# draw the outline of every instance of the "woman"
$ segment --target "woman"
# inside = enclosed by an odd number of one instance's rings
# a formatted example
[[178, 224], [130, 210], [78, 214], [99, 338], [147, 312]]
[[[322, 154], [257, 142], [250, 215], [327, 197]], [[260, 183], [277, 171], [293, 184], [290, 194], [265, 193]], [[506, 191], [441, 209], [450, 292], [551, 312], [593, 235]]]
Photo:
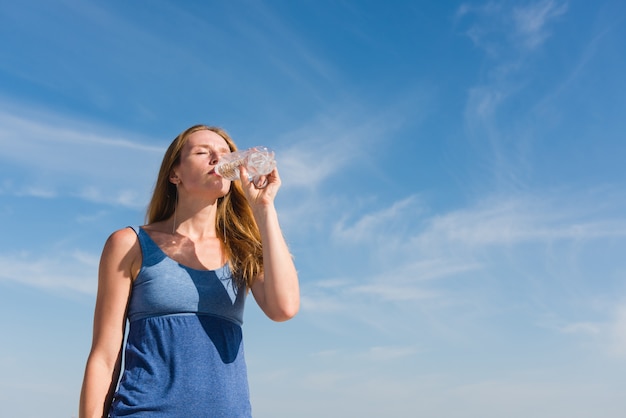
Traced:
[[[197, 124], [181, 133], [166, 150], [148, 212], [146, 226], [121, 229], [111, 234], [104, 247], [100, 263], [92, 347], [87, 362], [80, 402], [80, 417], [251, 417], [251, 411], [241, 333], [244, 300], [249, 289], [264, 313], [274, 321], [284, 321], [293, 317], [299, 309], [299, 289], [297, 273], [279, 225], [274, 199], [281, 182], [276, 168], [261, 181], [267, 185], [261, 189], [247, 179], [246, 168], [240, 167], [241, 180], [232, 182], [217, 175], [214, 169], [221, 155], [237, 150], [234, 141], [221, 129]], [[127, 320], [129, 325], [126, 349], [121, 351]], [[124, 371], [118, 384], [124, 351]]]

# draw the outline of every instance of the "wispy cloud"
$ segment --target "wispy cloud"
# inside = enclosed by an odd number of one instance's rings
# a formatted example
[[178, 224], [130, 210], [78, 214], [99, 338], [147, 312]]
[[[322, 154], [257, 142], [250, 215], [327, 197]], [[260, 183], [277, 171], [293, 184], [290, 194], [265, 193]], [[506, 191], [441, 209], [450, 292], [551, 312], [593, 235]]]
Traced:
[[[477, 5], [463, 4], [457, 11], [455, 18], [458, 26], [472, 41], [475, 46], [486, 53], [481, 79], [473, 86], [469, 87], [464, 119], [468, 139], [483, 157], [481, 168], [495, 187], [510, 189], [523, 188], [533, 173], [533, 147], [539, 136], [532, 123], [524, 124], [525, 120], [531, 120], [531, 112], [525, 112], [518, 101], [536, 79], [537, 74], [530, 68], [531, 58], [548, 40], [555, 24], [568, 10], [568, 2], [553, 0], [541, 0], [518, 5], [500, 2], [489, 2]], [[506, 112], [515, 105], [515, 113]]]
[[412, 356], [419, 352], [419, 348], [415, 346], [376, 346], [371, 348], [362, 356], [368, 361], [380, 361], [378, 362], [394, 361], [407, 358]]
[[[240, 19], [233, 22], [233, 26], [241, 37], [254, 45], [253, 51], [262, 51], [266, 61], [271, 62], [276, 70], [281, 74], [294, 80], [301, 86], [305, 86], [312, 96], [321, 100], [319, 84], [321, 82], [337, 85], [338, 81], [338, 70], [332, 65], [331, 61], [326, 60], [321, 50], [317, 49], [315, 44], [302, 37], [296, 27], [292, 27], [291, 23], [282, 19], [262, 2], [254, 3], [249, 11], [254, 14], [254, 20]], [[317, 83], [311, 83], [312, 79], [317, 80]], [[283, 58], [289, 55], [289, 61]]]
[[467, 207], [434, 214], [425, 202], [415, 197], [410, 197], [391, 203], [388, 207], [369, 212], [365, 211], [349, 225], [342, 219], [337, 220], [333, 227], [333, 237], [339, 245], [349, 248], [353, 246], [366, 252], [366, 259], [382, 263], [387, 271], [395, 272], [394, 276], [438, 277], [474, 268], [482, 257], [474, 258], [483, 251], [500, 250], [536, 242], [545, 246], [569, 242], [591, 242], [595, 240], [620, 239], [626, 237], [626, 220], [621, 217], [617, 208], [621, 207], [621, 198], [606, 191], [602, 192], [604, 207], [593, 204], [601, 197], [593, 192], [554, 191], [534, 194], [495, 195], [481, 199]]
[[611, 322], [609, 327], [610, 337], [610, 348], [611, 352], [620, 357], [626, 358], [626, 303], [618, 305], [615, 310], [612, 322]]
[[[281, 221], [289, 235], [305, 235], [325, 228], [330, 223], [334, 223], [338, 215], [351, 217], [345, 209], [352, 207], [356, 212], [371, 197], [365, 196], [355, 199], [352, 194], [343, 190], [352, 181], [363, 182], [370, 175], [384, 177], [380, 155], [394, 144], [394, 134], [409, 123], [413, 124], [420, 118], [408, 119], [407, 114], [421, 114], [422, 100], [428, 93], [411, 89], [411, 98], [400, 98], [375, 108], [365, 106], [350, 100], [329, 108], [322, 114], [313, 118], [292, 131], [284, 132], [276, 141], [278, 167], [283, 179], [283, 188], [280, 193], [281, 211]], [[344, 227], [339, 227], [339, 234]]]
[[333, 232], [333, 237], [341, 241], [357, 242], [361, 242], [366, 239], [378, 239], [387, 240], [392, 236], [400, 232], [399, 229], [405, 229], [407, 225], [407, 220], [419, 218], [421, 216], [419, 198], [416, 196], [410, 196], [393, 203], [392, 207], [387, 207], [375, 212], [367, 213], [350, 225], [344, 219], [335, 224]]
[[619, 25], [613, 21], [610, 21], [605, 24], [601, 25], [601, 29], [591, 38], [585, 41], [584, 45], [580, 50], [580, 54], [577, 60], [572, 65], [567, 67], [567, 73], [539, 103], [537, 103], [536, 108], [539, 114], [562, 115], [563, 110], [557, 100], [562, 94], [571, 91], [577, 87], [580, 82], [580, 78], [590, 71], [592, 64], [603, 44], [609, 38]]
[[551, 0], [545, 0], [522, 7], [516, 7], [513, 11], [513, 18], [517, 32], [522, 44], [529, 49], [534, 49], [542, 44], [549, 36], [548, 24], [555, 19], [566, 13], [568, 9], [568, 3]]
[[596, 218], [596, 209], [592, 204], [584, 205], [573, 203], [580, 199], [574, 196], [546, 197], [520, 195], [517, 196], [487, 199], [480, 202], [474, 207], [451, 212], [437, 216], [431, 219], [429, 226], [417, 240], [423, 243], [423, 248], [431, 247], [438, 242], [442, 244], [435, 246], [442, 248], [451, 244], [477, 248], [494, 245], [515, 245], [531, 241], [548, 243], [558, 240], [589, 240], [613, 237], [626, 237], [626, 220], [620, 217]]
[[471, 20], [469, 28], [465, 30], [465, 34], [469, 37], [476, 46], [481, 48], [494, 57], [499, 57], [509, 48], [515, 48], [519, 52], [529, 51], [537, 48], [548, 39], [550, 32], [549, 25], [568, 10], [568, 2], [553, 0], [541, 0], [528, 3], [522, 6], [512, 6], [506, 3], [490, 1], [479, 5], [462, 4], [457, 10], [454, 17], [458, 25], [463, 20]]
[[[454, 400], [454, 405], [473, 410], [480, 410], [482, 417], [494, 418], [504, 416], [522, 418], [530, 415], [551, 416], [585, 417], [601, 408], [598, 404], [598, 399], [613, 398], [618, 395], [618, 391], [611, 383], [601, 382], [594, 378], [590, 378], [585, 381], [573, 380], [569, 382], [563, 380], [563, 376], [555, 376], [554, 372], [544, 370], [533, 373], [529, 372], [524, 372], [489, 378], [485, 376], [482, 381], [477, 381], [467, 384], [461, 384], [454, 388], [450, 388], [449, 397]], [[617, 410], [606, 410], [606, 416], [618, 416]]]
[[[11, 170], [6, 172], [1, 193], [51, 198], [61, 195], [70, 195], [87, 200], [130, 207], [141, 207], [145, 205], [154, 180], [164, 148], [136, 140], [129, 134], [119, 133], [105, 127], [89, 124], [60, 115], [44, 111], [20, 111], [0, 110], [0, 160], [5, 160], [4, 167], [11, 166]], [[10, 107], [5, 101], [1, 107]]]
[[[528, 370], [512, 371], [509, 366], [500, 371], [472, 364], [479, 370], [470, 374], [467, 369], [472, 367], [466, 363], [450, 372], [439, 367], [436, 373], [431, 372], [426, 360], [417, 364], [404, 360], [404, 372], [399, 370], [380, 370], [370, 363], [362, 361], [362, 356], [355, 355], [341, 361], [315, 364], [315, 368], [293, 370], [280, 381], [272, 381], [272, 385], [263, 384], [263, 376], [253, 376], [253, 385], [257, 387], [255, 403], [258, 409], [270, 413], [276, 410], [276, 404], [287, 405], [287, 410], [306, 410], [309, 417], [328, 415], [330, 410], [332, 416], [406, 416], [409, 409], [412, 416], [445, 417], [457, 417], [461, 409], [465, 416], [526, 418], [530, 415], [545, 417], [551, 416], [558, 417], [563, 416], [585, 418], [600, 410], [608, 417], [619, 417], [624, 405], [619, 379], [603, 381], [592, 374], [583, 381], [576, 379], [568, 379], [570, 371], [555, 367], [547, 367], [543, 370]], [[359, 361], [358, 367], [350, 369], [344, 364]], [[281, 403], [274, 393], [278, 390], [286, 400]], [[323, 406], [317, 400], [323, 397]]]
[[341, 362], [356, 358], [365, 361], [369, 364], [372, 362], [382, 362], [380, 363], [399, 361], [405, 361], [407, 357], [413, 356], [421, 351], [420, 347], [413, 345], [377, 345], [369, 347], [362, 347], [355, 351], [344, 349], [336, 349], [319, 351], [311, 354], [312, 358], [317, 361], [339, 361]]
[[46, 290], [76, 292], [91, 295], [95, 294], [97, 281], [95, 275], [97, 271], [98, 257], [78, 250], [68, 252], [64, 252], [39, 256], [26, 252], [22, 252], [14, 254], [7, 254], [0, 256], [0, 280], [14, 282], [29, 286]]
[[391, 131], [400, 123], [379, 110], [363, 109], [357, 105], [346, 104], [343, 109], [328, 109], [326, 114], [310, 121], [296, 130], [284, 133], [281, 137], [280, 169], [288, 180], [284, 186], [314, 190], [321, 184], [330, 180], [332, 176], [336, 176], [348, 167], [357, 166], [367, 159], [369, 150], [385, 140]]
[[[612, 326], [597, 324], [596, 312], [590, 307], [596, 297], [606, 297], [603, 289], [593, 289], [592, 277], [598, 274], [614, 274], [619, 267], [605, 266], [607, 273], [600, 273], [594, 254], [598, 247], [610, 253], [617, 251], [616, 242], [626, 241], [626, 219], [619, 215], [620, 196], [606, 197], [601, 207], [593, 203], [598, 200], [585, 192], [552, 192], [542, 195], [491, 196], [464, 208], [434, 214], [421, 199], [409, 198], [390, 203], [388, 207], [365, 212], [347, 227], [344, 220], [338, 220], [332, 228], [339, 251], [325, 253], [325, 265], [341, 264], [351, 266], [348, 274], [306, 280], [302, 285], [303, 316], [319, 327], [333, 334], [347, 331], [351, 324], [358, 323], [384, 334], [390, 331], [411, 333], [419, 322], [421, 328], [447, 339], [469, 342], [473, 328], [489, 335], [489, 320], [513, 309], [527, 311], [529, 326], [535, 326], [542, 315], [555, 314], [562, 318], [554, 333], [566, 338], [581, 334], [593, 340], [598, 332], [606, 336], [611, 328], [615, 348], [623, 344], [623, 325], [618, 314]], [[573, 313], [569, 307], [574, 304], [588, 306]], [[408, 212], [417, 208], [416, 219], [408, 219]], [[384, 226], [397, 222], [406, 228]], [[337, 314], [343, 318], [342, 322], [335, 321]], [[511, 295], [511, 285], [515, 287], [515, 295]]]

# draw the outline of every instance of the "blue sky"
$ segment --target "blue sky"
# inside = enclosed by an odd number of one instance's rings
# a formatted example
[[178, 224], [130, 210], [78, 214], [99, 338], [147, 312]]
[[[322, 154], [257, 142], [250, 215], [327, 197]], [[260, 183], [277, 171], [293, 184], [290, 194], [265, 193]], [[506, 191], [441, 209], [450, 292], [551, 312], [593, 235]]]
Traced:
[[254, 414], [258, 418], [381, 417], [578, 418], [624, 416], [626, 376], [626, 178], [623, 161], [626, 155], [626, 3], [619, 1], [550, 0], [443, 2], [345, 0], [341, 1], [25, 1], [0, 4], [0, 333], [0, 399], [5, 416], [67, 418], [75, 416], [84, 364], [89, 349], [98, 260], [103, 243], [113, 230], [141, 223], [165, 146], [181, 131], [195, 123], [224, 126], [242, 148], [262, 144], [275, 149], [283, 183], [277, 202], [284, 231], [295, 258], [302, 284], [302, 311], [291, 322], [276, 324], [265, 318], [250, 298], [246, 308], [244, 331]]

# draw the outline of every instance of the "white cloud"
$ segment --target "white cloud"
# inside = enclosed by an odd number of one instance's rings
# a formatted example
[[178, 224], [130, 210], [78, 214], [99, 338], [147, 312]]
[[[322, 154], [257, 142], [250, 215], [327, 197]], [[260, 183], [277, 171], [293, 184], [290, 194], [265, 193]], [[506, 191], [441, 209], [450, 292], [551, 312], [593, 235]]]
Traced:
[[[330, 226], [341, 251], [330, 249], [322, 258], [325, 264], [346, 266], [340, 276], [309, 278], [302, 283], [302, 317], [316, 326], [335, 334], [346, 332], [355, 324], [383, 333], [406, 332], [409, 339], [417, 326], [441, 338], [470, 344], [475, 331], [489, 335], [493, 331], [490, 324], [505, 312], [525, 312], [524, 320], [533, 328], [540, 328], [540, 318], [550, 313], [562, 318], [550, 327], [562, 338], [588, 342], [607, 338], [608, 326], [597, 319], [592, 303], [619, 282], [608, 279], [620, 267], [607, 265], [595, 255], [597, 251], [617, 251], [626, 237], [626, 220], [620, 215], [621, 197], [604, 193], [601, 206], [593, 192], [552, 191], [546, 194], [493, 196], [462, 208], [433, 214], [424, 201], [416, 198], [406, 198], [363, 214], [347, 226], [343, 219]], [[615, 320], [613, 346], [620, 347], [623, 343], [622, 322]], [[598, 274], [606, 278], [604, 289], [595, 288], [593, 284]], [[570, 310], [573, 303], [586, 306], [574, 313]], [[420, 207], [416, 220], [408, 213]]]
[[611, 339], [610, 348], [611, 352], [620, 357], [626, 358], [626, 303], [618, 306], [615, 310], [613, 319], [609, 326], [610, 338]]
[[368, 121], [360, 120], [350, 115], [350, 111], [357, 114], [356, 109], [350, 110], [345, 109], [339, 114], [326, 116], [315, 120], [295, 131], [283, 134], [284, 147], [277, 156], [279, 168], [287, 181], [284, 186], [310, 189], [315, 189], [321, 184], [349, 166], [357, 164], [363, 160], [364, 155], [374, 142], [384, 136], [384, 131], [376, 121], [379, 117], [371, 115]]
[[[609, 384], [601, 383], [591, 377], [582, 381], [566, 382], [562, 376], [555, 376], [549, 371], [519, 374], [512, 376], [499, 376], [495, 378], [484, 377], [450, 390], [449, 397], [454, 400], [454, 404], [466, 411], [475, 411], [476, 415], [487, 418], [498, 418], [504, 416], [515, 418], [525, 418], [531, 416], [545, 416], [586, 418], [597, 414], [602, 408], [603, 400], [613, 398], [620, 392]], [[618, 417], [615, 410], [611, 411], [605, 410], [598, 415], [609, 417]], [[611, 400], [610, 404], [615, 405], [615, 400]]]
[[552, 0], [545, 0], [522, 7], [518, 7], [513, 10], [513, 19], [515, 23], [517, 31], [522, 43], [529, 49], [533, 49], [541, 45], [549, 37], [549, 32], [546, 26], [554, 19], [566, 13], [568, 9], [567, 3], [562, 3]]
[[457, 24], [464, 19], [473, 21], [465, 33], [475, 45], [486, 51], [490, 56], [497, 57], [507, 54], [509, 48], [514, 48], [518, 51], [529, 51], [535, 49], [545, 42], [549, 35], [549, 24], [567, 12], [568, 8], [567, 2], [560, 2], [553, 0], [543, 0], [520, 6], [509, 7], [505, 4], [491, 1], [478, 5], [462, 4], [455, 13]]
[[377, 283], [373, 284], [356, 285], [350, 293], [372, 296], [381, 301], [394, 301], [398, 302], [405, 301], [418, 301], [426, 299], [430, 299], [436, 297], [437, 293], [431, 290], [427, 290], [416, 288], [415, 285], [406, 285], [402, 286], [391, 283]]
[[611, 237], [626, 237], [626, 220], [619, 218], [596, 218], [596, 209], [592, 202], [586, 205], [569, 203], [586, 201], [583, 197], [569, 196], [534, 197], [520, 196], [487, 199], [472, 207], [451, 212], [433, 217], [423, 234], [417, 237], [423, 248], [444, 248], [451, 245], [461, 245], [467, 248], [481, 248], [494, 245], [513, 245], [529, 242], [549, 243], [558, 240], [590, 240]]
[[405, 359], [414, 355], [420, 351], [417, 346], [376, 346], [371, 348], [362, 356], [368, 361], [373, 361], [384, 362]]
[[530, 58], [549, 38], [552, 23], [568, 11], [567, 3], [554, 0], [542, 0], [517, 6], [498, 2], [488, 2], [480, 6], [462, 5], [457, 12], [458, 24], [468, 22], [469, 27], [465, 32], [475, 45], [485, 51], [489, 59], [484, 67], [482, 79], [469, 88], [464, 120], [468, 138], [482, 156], [480, 168], [486, 170], [489, 181], [493, 181], [497, 187], [517, 188], [524, 187], [527, 180], [533, 173], [533, 146], [538, 140], [538, 135], [531, 123], [522, 123], [531, 114], [517, 111], [509, 117], [505, 111], [512, 104], [522, 109], [515, 101], [534, 81], [534, 72], [529, 69]]
[[52, 198], [57, 197], [58, 194], [56, 190], [50, 189], [46, 189], [41, 187], [33, 186], [27, 186], [23, 189], [19, 190], [15, 190], [14, 194], [17, 196], [28, 196], [42, 198]]
[[340, 150], [326, 143], [305, 143], [297, 141], [296, 145], [291, 146], [280, 153], [279, 168], [281, 176], [285, 178], [285, 186], [290, 189], [291, 187], [313, 189], [326, 180], [335, 173], [341, 170], [342, 166], [350, 160]]
[[363, 213], [349, 225], [342, 218], [332, 226], [333, 236], [344, 249], [358, 248], [363, 260], [362, 268], [371, 268], [371, 262], [375, 262], [378, 268], [370, 273], [370, 280], [360, 284], [367, 285], [377, 281], [378, 271], [385, 271], [389, 277], [416, 278], [428, 278], [447, 277], [483, 268], [485, 253], [496, 253], [519, 246], [534, 243], [546, 248], [557, 243], [584, 243], [598, 240], [626, 238], [626, 219], [612, 213], [620, 206], [620, 201], [605, 199], [607, 206], [603, 208], [595, 204], [596, 196], [592, 193], [586, 195], [580, 193], [568, 195], [563, 192], [544, 195], [517, 195], [495, 196], [476, 202], [468, 207], [432, 214], [423, 201], [410, 197], [393, 202], [389, 206]]
[[[568, 337], [571, 345], [576, 344], [584, 346], [587, 351], [591, 350], [599, 355], [620, 358], [626, 358], [626, 302], [614, 300], [617, 295], [610, 294], [604, 297], [599, 301], [587, 300], [583, 301], [586, 306], [579, 307], [570, 317], [583, 318], [578, 320], [569, 320], [568, 316], [564, 314], [557, 316], [553, 314], [540, 322], [539, 326], [553, 330]], [[589, 299], [594, 299], [591, 295]]]
[[96, 293], [97, 281], [97, 273], [98, 257], [81, 251], [77, 250], [69, 253], [60, 253], [37, 256], [31, 253], [25, 252], [0, 256], [0, 280], [10, 281], [42, 289], [69, 291], [92, 295]]
[[585, 321], [583, 322], [578, 322], [565, 325], [561, 329], [562, 332], [568, 334], [575, 334], [596, 335], [602, 332], [603, 325], [596, 322]]
[[334, 226], [333, 235], [336, 239], [343, 241], [360, 242], [367, 239], [374, 239], [379, 240], [374, 237], [385, 240], [393, 234], [400, 232], [398, 229], [403, 229], [408, 220], [418, 218], [421, 211], [420, 205], [416, 196], [409, 196], [375, 212], [365, 214], [352, 224], [348, 226], [343, 219]]
[[[314, 45], [300, 35], [297, 29], [290, 26], [290, 22], [281, 19], [269, 8], [260, 2], [251, 6], [251, 12], [262, 18], [255, 20], [258, 26], [248, 22], [244, 23], [244, 19], [238, 19], [233, 26], [241, 37], [254, 45], [253, 50], [263, 52], [267, 60], [272, 63], [281, 74], [294, 79], [300, 86], [305, 86], [312, 96], [316, 96], [320, 89], [310, 82], [313, 77], [322, 79], [322, 81], [334, 83], [337, 79], [337, 71], [332, 64], [323, 57], [322, 51], [315, 51]], [[285, 60], [286, 51], [289, 51], [289, 60]], [[307, 74], [302, 74], [304, 69]]]
[[[117, 133], [105, 128], [66, 118], [60, 115], [34, 110], [27, 111], [18, 106], [10, 112], [0, 110], [0, 160], [6, 161], [5, 167], [10, 164], [11, 169], [6, 171], [2, 189], [3, 194], [23, 195], [51, 198], [63, 195], [72, 195], [86, 200], [130, 207], [142, 207], [146, 204], [153, 185], [164, 148], [130, 139], [130, 135]], [[6, 102], [1, 107], [10, 106]]]
[[308, 290], [303, 290], [301, 297], [301, 303], [303, 311], [326, 313], [331, 313], [340, 312], [346, 310], [346, 304], [342, 303], [340, 299], [332, 296], [312, 292]]
[[412, 356], [421, 351], [419, 347], [415, 345], [377, 345], [367, 348], [360, 347], [358, 350], [336, 349], [332, 349], [316, 352], [311, 354], [314, 361], [333, 362], [331, 361], [346, 362], [355, 360], [359, 361], [364, 361], [370, 364], [373, 362], [381, 362], [406, 361], [406, 358]]
[[[379, 179], [389, 173], [381, 173], [384, 160], [393, 147], [393, 135], [407, 123], [416, 124], [427, 110], [421, 111], [425, 104], [420, 103], [429, 93], [410, 88], [411, 98], [401, 98], [383, 108], [369, 109], [353, 102], [345, 102], [330, 108], [323, 114], [294, 130], [282, 134], [276, 142], [277, 163], [283, 183], [277, 202], [281, 207], [281, 222], [288, 236], [306, 236], [324, 229], [349, 209], [360, 210], [359, 205], [371, 198], [367, 196], [354, 197], [350, 190], [339, 189], [338, 182], [343, 189], [354, 179], [361, 181], [369, 175]], [[407, 121], [407, 114], [416, 116]]]

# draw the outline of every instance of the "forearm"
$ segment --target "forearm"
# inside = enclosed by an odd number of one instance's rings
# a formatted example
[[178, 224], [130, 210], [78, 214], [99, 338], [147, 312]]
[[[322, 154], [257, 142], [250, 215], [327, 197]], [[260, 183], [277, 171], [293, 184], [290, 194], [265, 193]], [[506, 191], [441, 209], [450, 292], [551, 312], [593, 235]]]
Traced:
[[118, 361], [114, 366], [110, 366], [104, 363], [94, 359], [88, 359], [80, 398], [79, 413], [79, 418], [99, 418], [108, 416], [108, 412], [110, 408], [120, 371], [120, 366]]
[[277, 213], [273, 204], [255, 209], [255, 218], [259, 227], [263, 248], [263, 255], [264, 275], [262, 285], [262, 291], [255, 291], [255, 297], [267, 315], [274, 320], [281, 321], [289, 319], [295, 315], [299, 309], [299, 288], [297, 272], [291, 254], [283, 236], [279, 223]]

